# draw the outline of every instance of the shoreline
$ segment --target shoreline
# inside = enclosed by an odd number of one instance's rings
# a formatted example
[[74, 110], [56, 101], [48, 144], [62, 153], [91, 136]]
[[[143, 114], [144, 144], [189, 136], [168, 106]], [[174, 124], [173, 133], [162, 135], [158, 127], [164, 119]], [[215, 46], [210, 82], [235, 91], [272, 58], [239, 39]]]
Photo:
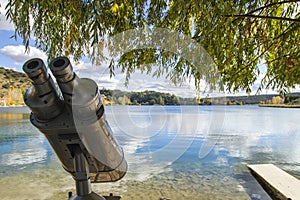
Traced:
[[268, 107], [283, 108], [300, 108], [300, 105], [295, 105], [281, 104], [258, 104], [259, 107]]
[[0, 106], [0, 108], [13, 108], [18, 107], [16, 108], [23, 107], [28, 107], [25, 105], [14, 105], [12, 106]]

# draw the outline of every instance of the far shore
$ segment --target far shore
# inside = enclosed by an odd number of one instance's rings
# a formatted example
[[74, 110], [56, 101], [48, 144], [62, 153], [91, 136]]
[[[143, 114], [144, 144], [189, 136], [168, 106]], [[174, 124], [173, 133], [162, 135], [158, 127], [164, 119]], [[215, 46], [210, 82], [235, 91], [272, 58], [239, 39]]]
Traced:
[[0, 107], [26, 107], [26, 105], [24, 104], [20, 104], [16, 105], [5, 105], [7, 106], [0, 105]]
[[[258, 105], [260, 107], [268, 107], [285, 108], [300, 108], [300, 105], [296, 105], [282, 104], [255, 104]], [[13, 108], [28, 107], [25, 105], [11, 105], [7, 106], [0, 106], [0, 108]], [[117, 104], [115, 104], [111, 105], [108, 104], [104, 106], [122, 106]], [[205, 104], [200, 104], [197, 106], [209, 106], [211, 105]], [[230, 105], [225, 105], [228, 106], [239, 105], [237, 104], [228, 104]], [[243, 104], [246, 105], [256, 105], [254, 104]], [[151, 105], [142, 105], [145, 106], [153, 106]], [[214, 104], [217, 105], [224, 105], [222, 104]], [[180, 105], [182, 106], [186, 106], [186, 105]], [[196, 106], [198, 105], [194, 105], [192, 106]], [[238, 106], [242, 106], [244, 105], [240, 105]], [[190, 105], [187, 105], [187, 107], [188, 106]]]
[[296, 105], [282, 104], [260, 104], [257, 106], [262, 107], [270, 107], [285, 108], [300, 108], [300, 105]]
[[25, 105], [14, 105], [2, 106], [1, 104], [0, 108], [15, 108], [28, 107]]

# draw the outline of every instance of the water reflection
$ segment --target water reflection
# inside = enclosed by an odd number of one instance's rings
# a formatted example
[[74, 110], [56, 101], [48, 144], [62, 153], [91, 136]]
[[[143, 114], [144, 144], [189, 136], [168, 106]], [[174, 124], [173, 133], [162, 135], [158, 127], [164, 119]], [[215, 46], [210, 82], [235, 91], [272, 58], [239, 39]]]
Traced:
[[30, 149], [26, 149], [20, 152], [19, 151], [15, 151], [5, 154], [3, 154], [1, 160], [1, 164], [4, 166], [18, 166], [27, 165], [31, 164], [45, 161], [47, 156], [47, 150], [44, 148], [32, 148]]
[[147, 177], [151, 174], [159, 173], [183, 155], [184, 153], [189, 147], [197, 135], [206, 135], [210, 126], [212, 112], [205, 110], [200, 110], [199, 107], [192, 107], [188, 106], [184, 107], [168, 107], [156, 106], [152, 107], [148, 106], [142, 106], [138, 107], [127, 107], [125, 110], [124, 107], [109, 107], [107, 118], [117, 137], [119, 136], [119, 140], [124, 149], [127, 153], [126, 157], [129, 163], [129, 172], [136, 174], [140, 177]]
[[1, 118], [0, 125], [0, 175], [5, 176], [9, 176], [18, 173], [29, 171], [34, 171], [37, 164], [45, 164], [49, 161], [50, 157], [53, 153], [49, 146], [47, 141], [44, 136], [39, 133], [29, 122], [29, 112], [27, 108], [21, 107], [17, 107], [13, 108], [0, 108], [0, 120]]
[[[269, 199], [246, 169], [245, 164], [258, 163], [273, 163], [300, 178], [300, 135], [299, 110], [292, 109], [261, 108], [253, 106], [231, 106], [226, 108], [215, 106], [200, 107], [194, 106], [175, 106], [157, 107], [139, 106], [121, 107], [106, 107], [107, 118], [119, 143], [124, 149], [129, 166], [129, 172], [119, 184], [130, 192], [133, 186], [142, 190], [144, 184], [146, 190], [159, 189], [159, 181], [165, 183], [161, 186], [163, 191], [187, 190], [194, 195], [201, 192], [206, 195], [207, 190], [214, 191], [214, 196], [218, 193], [231, 195], [239, 193], [241, 198], [246, 193], [251, 199]], [[9, 176], [26, 172], [37, 171], [44, 167], [62, 173], [62, 169], [47, 141], [28, 121], [28, 112], [0, 112], [0, 177]], [[63, 180], [64, 176], [70, 176], [66, 174], [61, 174], [57, 180]], [[136, 185], [131, 182], [137, 180], [145, 181]], [[163, 188], [168, 185], [174, 189]], [[217, 187], [225, 187], [224, 191]]]
[[[233, 106], [226, 109], [221, 128], [211, 130], [211, 112], [219, 113], [223, 111], [221, 107], [165, 107], [163, 112], [154, 112], [146, 107], [134, 107], [126, 110], [121, 107], [109, 109], [107, 117], [126, 152], [134, 153], [134, 157], [140, 157], [141, 161], [146, 159], [147, 163], [161, 163], [163, 168], [179, 158], [191, 146], [193, 142], [197, 142], [197, 149], [194, 147], [193, 156], [194, 159], [204, 158], [211, 151], [216, 151], [219, 156], [218, 160], [223, 166], [228, 157], [235, 157], [249, 162], [249, 158], [253, 163], [257, 163], [275, 160], [284, 159], [284, 162], [292, 162], [297, 166], [299, 162], [299, 149], [300, 126], [297, 120], [299, 115], [297, 110], [287, 109], [288, 110], [276, 109], [260, 108], [252, 106], [242, 107]], [[147, 121], [148, 125], [142, 128], [134, 126], [141, 123], [140, 121]], [[204, 147], [208, 149], [205, 156], [199, 156], [199, 153]], [[261, 157], [262, 153], [269, 155], [269, 158]], [[164, 123], [153, 123], [159, 121]], [[225, 151], [229, 153], [223, 155]], [[137, 163], [135, 158], [133, 163]]]

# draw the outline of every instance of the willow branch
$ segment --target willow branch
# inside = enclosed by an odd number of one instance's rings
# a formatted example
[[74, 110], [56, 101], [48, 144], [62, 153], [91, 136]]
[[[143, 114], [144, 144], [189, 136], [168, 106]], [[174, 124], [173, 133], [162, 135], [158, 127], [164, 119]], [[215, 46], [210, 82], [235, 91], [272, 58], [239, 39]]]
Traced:
[[263, 52], [258, 55], [257, 57], [250, 61], [251, 62], [247, 64], [237, 70], [233, 75], [235, 75], [248, 68], [251, 67], [254, 62], [260, 58], [274, 45], [276, 40], [293, 30], [292, 28], [290, 29], [294, 23], [293, 23], [289, 25], [281, 34], [274, 38], [273, 39], [272, 43], [267, 47], [266, 48]]
[[279, 5], [289, 3], [293, 3], [300, 2], [300, 0], [289, 0], [287, 1], [276, 2], [268, 4], [267, 4], [254, 10], [249, 12], [249, 13], [246, 14], [248, 15], [254, 13], [260, 10], [264, 10], [263, 9], [277, 5]]
[[267, 16], [251, 15], [246, 14], [244, 15], [224, 15], [224, 17], [229, 17], [244, 18], [254, 18], [267, 19], [271, 19], [284, 21], [288, 21], [300, 23], [300, 19], [285, 18], [283, 17]]

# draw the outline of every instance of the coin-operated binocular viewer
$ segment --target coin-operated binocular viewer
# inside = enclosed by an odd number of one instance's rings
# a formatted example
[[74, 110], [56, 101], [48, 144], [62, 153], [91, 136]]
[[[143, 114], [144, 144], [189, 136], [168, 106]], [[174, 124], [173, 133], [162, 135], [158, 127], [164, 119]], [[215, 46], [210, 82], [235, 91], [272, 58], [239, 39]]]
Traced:
[[112, 197], [104, 198], [91, 191], [91, 183], [104, 182], [112, 182], [121, 179], [125, 174], [127, 170], [127, 164], [125, 160], [123, 151], [114, 138], [110, 127], [105, 119], [103, 106], [97, 84], [93, 80], [85, 78], [80, 78], [75, 74], [68, 58], [64, 57], [58, 57], [51, 62], [49, 67], [57, 82], [57, 86], [48, 72], [45, 65], [41, 59], [35, 58], [28, 61], [24, 64], [23, 69], [32, 81], [32, 85], [23, 97], [26, 104], [31, 110], [30, 121], [36, 127], [45, 135], [61, 162], [64, 169], [72, 175], [76, 183], [76, 189], [77, 195], [73, 196], [69, 195], [69, 200], [106, 200]]

